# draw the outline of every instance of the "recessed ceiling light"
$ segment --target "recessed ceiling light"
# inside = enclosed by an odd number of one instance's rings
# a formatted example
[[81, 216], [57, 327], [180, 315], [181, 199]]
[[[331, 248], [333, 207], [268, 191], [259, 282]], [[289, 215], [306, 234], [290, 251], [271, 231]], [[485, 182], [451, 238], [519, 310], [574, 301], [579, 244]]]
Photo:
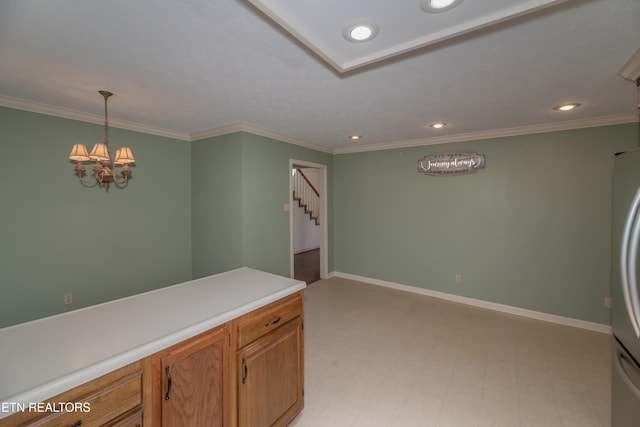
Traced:
[[580, 106], [582, 104], [576, 103], [566, 103], [568, 104], [564, 104], [554, 107], [555, 110], [562, 111], [570, 111]]
[[367, 22], [359, 22], [346, 27], [343, 31], [343, 35], [345, 39], [351, 42], [357, 43], [369, 41], [375, 37], [378, 32], [378, 28], [375, 24]]
[[443, 122], [438, 122], [428, 125], [432, 128], [436, 129], [440, 129], [446, 126], [447, 124]]
[[451, 9], [459, 5], [463, 0], [420, 0], [420, 6], [425, 12], [432, 13], [438, 13], [446, 11]]
[[350, 139], [354, 141], [356, 141], [360, 139], [362, 137], [359, 135], [351, 135], [350, 137], [349, 135], [349, 139]]
[[350, 37], [355, 40], [359, 41], [363, 41], [370, 38], [373, 32], [371, 28], [367, 26], [361, 25], [363, 26], [358, 26], [352, 29], [349, 33]]
[[454, 0], [430, 0], [429, 3], [431, 7], [437, 8], [439, 9], [447, 7], [451, 5], [456, 1]]

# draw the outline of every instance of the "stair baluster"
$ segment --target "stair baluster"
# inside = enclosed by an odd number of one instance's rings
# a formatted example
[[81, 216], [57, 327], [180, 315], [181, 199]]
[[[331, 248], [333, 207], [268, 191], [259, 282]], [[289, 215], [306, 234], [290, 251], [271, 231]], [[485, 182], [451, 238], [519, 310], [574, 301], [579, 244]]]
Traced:
[[312, 184], [304, 173], [304, 172], [299, 169], [295, 169], [293, 176], [293, 192], [292, 199], [298, 202], [299, 207], [304, 208], [305, 213], [309, 215], [310, 220], [314, 221], [316, 225], [319, 225], [319, 193]]

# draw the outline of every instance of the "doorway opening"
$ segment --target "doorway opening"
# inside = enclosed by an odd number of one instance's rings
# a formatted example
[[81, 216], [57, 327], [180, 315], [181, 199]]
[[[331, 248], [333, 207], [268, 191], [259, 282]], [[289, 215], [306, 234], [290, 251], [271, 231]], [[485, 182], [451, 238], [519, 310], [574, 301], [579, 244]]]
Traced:
[[291, 159], [289, 168], [290, 184], [290, 255], [291, 277], [300, 280], [305, 281], [307, 285], [328, 276], [327, 247], [328, 243], [327, 186], [327, 174], [326, 165], [313, 163]]

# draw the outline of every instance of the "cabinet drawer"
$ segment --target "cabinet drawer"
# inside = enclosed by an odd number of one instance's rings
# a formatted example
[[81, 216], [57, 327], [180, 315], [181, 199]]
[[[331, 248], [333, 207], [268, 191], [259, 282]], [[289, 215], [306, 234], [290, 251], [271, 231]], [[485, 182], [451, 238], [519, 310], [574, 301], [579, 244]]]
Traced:
[[[81, 421], [83, 426], [100, 426], [111, 421], [142, 404], [142, 380], [143, 372], [141, 362], [137, 361], [58, 395], [42, 403], [32, 411], [26, 410], [0, 420], [0, 427], [44, 426], [49, 427], [69, 427]], [[47, 410], [50, 412], [37, 412]]]
[[142, 410], [138, 410], [130, 415], [126, 415], [119, 419], [103, 427], [142, 427], [143, 419], [143, 415]]
[[[104, 424], [124, 413], [142, 404], [142, 377], [139, 375], [131, 375], [112, 385], [82, 399], [82, 403], [88, 403], [89, 412], [65, 412], [51, 415], [32, 424], [33, 426], [54, 427], [65, 427], [73, 425], [94, 426], [99, 426]], [[81, 420], [82, 424], [78, 424]]]
[[234, 327], [237, 333], [237, 348], [241, 348], [262, 336], [274, 330], [292, 320], [302, 315], [302, 294], [298, 292], [247, 314], [234, 321]]

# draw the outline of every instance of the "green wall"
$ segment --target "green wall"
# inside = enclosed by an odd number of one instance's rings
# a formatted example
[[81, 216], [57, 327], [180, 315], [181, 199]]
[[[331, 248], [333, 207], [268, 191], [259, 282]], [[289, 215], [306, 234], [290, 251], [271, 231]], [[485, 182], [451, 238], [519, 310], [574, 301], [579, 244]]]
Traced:
[[[196, 278], [243, 266], [250, 267], [286, 276], [290, 274], [289, 212], [284, 212], [283, 205], [289, 202], [289, 160], [293, 159], [328, 165], [329, 189], [333, 155], [244, 132], [239, 132], [194, 142], [192, 179], [193, 183], [193, 271]], [[328, 194], [328, 202], [331, 209], [331, 194]], [[329, 216], [330, 234], [332, 221]], [[329, 258], [329, 270], [333, 268]]]
[[[603, 297], [610, 295], [610, 237], [611, 173], [614, 153], [634, 148], [638, 144], [637, 125], [629, 124], [450, 144], [336, 155], [334, 159], [334, 258], [336, 271], [605, 324], [609, 323], [610, 313], [603, 306]], [[417, 173], [417, 161], [430, 154], [458, 150], [479, 152], [486, 155], [486, 169], [470, 175], [438, 177]], [[462, 274], [462, 284], [455, 283], [455, 274]]]
[[[609, 312], [602, 307], [603, 297], [610, 295], [610, 211], [612, 154], [638, 146], [638, 124], [621, 125], [430, 146], [334, 155], [243, 132], [206, 139], [192, 143], [113, 128], [109, 131], [112, 146], [129, 145], [138, 159], [130, 185], [124, 190], [113, 188], [108, 192], [79, 185], [67, 156], [73, 143], [100, 141], [103, 126], [0, 107], [0, 327], [90, 305], [243, 266], [289, 276], [289, 216], [282, 208], [288, 202], [289, 158], [328, 165], [329, 241], [329, 271], [342, 272], [605, 324], [609, 324]], [[471, 176], [433, 177], [417, 173], [417, 161], [430, 153], [458, 150], [477, 151], [486, 155], [487, 168]], [[74, 304], [63, 305], [63, 294], [74, 293]], [[454, 275], [462, 273], [463, 283], [455, 284]]]
[[192, 142], [192, 168], [191, 172], [192, 182], [192, 269], [194, 277], [203, 277], [243, 266], [243, 248], [241, 236], [243, 227], [242, 214], [242, 146], [237, 140], [237, 133], [214, 138]]
[[[102, 139], [103, 126], [0, 107], [0, 327], [98, 303], [191, 279], [191, 237], [190, 146], [187, 142], [118, 129], [110, 128], [110, 141], [113, 149], [123, 145], [130, 146], [138, 161], [127, 189], [111, 188], [107, 193], [103, 189], [83, 187], [73, 173], [74, 164], [67, 157], [73, 143], [84, 143], [90, 147]], [[63, 305], [63, 295], [73, 293], [73, 304]]]

